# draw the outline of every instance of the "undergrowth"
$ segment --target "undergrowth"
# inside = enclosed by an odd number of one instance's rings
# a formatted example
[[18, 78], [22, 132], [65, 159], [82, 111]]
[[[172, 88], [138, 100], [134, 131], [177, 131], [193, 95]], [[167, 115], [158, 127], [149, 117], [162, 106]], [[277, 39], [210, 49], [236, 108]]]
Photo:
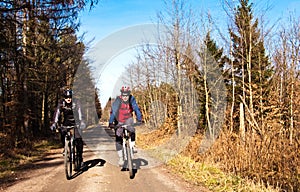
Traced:
[[[38, 160], [44, 156], [46, 152], [50, 150], [50, 149], [59, 148], [59, 142], [55, 140], [50, 139], [38, 139], [40, 140], [35, 140], [27, 141], [22, 144], [22, 147], [14, 147], [14, 148], [6, 146], [6, 142], [1, 143], [0, 160], [0, 184], [9, 180], [13, 177], [16, 172], [16, 171], [25, 166], [29, 166], [34, 161]], [[1, 139], [2, 141], [6, 141], [5, 135], [1, 135]]]
[[[202, 184], [211, 190], [217, 192], [224, 191], [243, 191], [264, 192], [283, 191], [296, 192], [299, 190], [300, 174], [299, 142], [295, 142], [291, 144], [282, 136], [274, 132], [266, 137], [262, 138], [253, 134], [246, 135], [246, 142], [237, 135], [229, 132], [222, 132], [212, 146], [204, 152], [199, 153], [199, 151], [203, 135], [197, 134], [192, 138], [187, 147], [174, 158], [168, 161], [168, 165], [175, 173], [180, 175], [186, 180], [194, 184], [198, 185]], [[149, 134], [137, 134], [137, 146], [146, 149], [154, 149], [162, 143], [168, 142], [168, 134], [164, 131], [157, 130]]]
[[212, 191], [219, 192], [229, 192], [233, 191], [248, 192], [276, 192], [280, 191], [275, 189], [270, 186], [266, 187], [262, 184], [258, 183], [254, 183], [252, 180], [244, 179], [236, 175], [223, 172], [216, 164], [212, 164], [208, 162], [202, 163], [204, 162], [196, 162], [189, 157], [178, 155], [168, 162], [166, 163], [171, 169], [174, 173], [178, 174], [187, 181], [196, 185], [204, 185]]

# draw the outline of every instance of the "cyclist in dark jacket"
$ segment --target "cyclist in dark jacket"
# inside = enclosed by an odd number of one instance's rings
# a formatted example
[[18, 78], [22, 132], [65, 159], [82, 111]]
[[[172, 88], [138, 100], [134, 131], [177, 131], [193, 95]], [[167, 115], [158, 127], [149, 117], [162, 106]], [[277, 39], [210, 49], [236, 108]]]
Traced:
[[83, 156], [82, 158], [83, 148], [83, 143], [81, 135], [81, 132], [76, 125], [80, 125], [79, 129], [84, 129], [86, 126], [83, 119], [80, 103], [77, 101], [73, 101], [72, 97], [73, 93], [72, 90], [68, 89], [64, 91], [64, 98], [58, 105], [55, 111], [53, 118], [53, 123], [51, 127], [50, 126], [51, 130], [55, 130], [57, 126], [58, 123], [59, 125], [59, 130], [61, 134], [61, 141], [64, 147], [65, 143], [65, 136], [67, 133], [67, 129], [63, 127], [66, 126], [76, 126], [75, 129], [75, 142], [77, 142], [77, 149], [79, 153], [79, 158], [80, 162], [83, 162]]
[[[109, 127], [114, 129], [116, 124], [124, 124], [129, 125], [128, 129], [131, 133], [131, 145], [135, 152], [135, 128], [132, 126], [134, 122], [133, 117], [133, 111], [135, 114], [138, 122], [142, 122], [142, 115], [139, 108], [133, 95], [131, 95], [131, 91], [129, 87], [125, 86], [123, 86], [120, 91], [121, 91], [121, 95], [115, 99], [115, 100], [112, 105], [111, 110], [109, 122]], [[122, 141], [123, 143], [122, 134], [122, 130], [120, 129], [115, 129], [116, 141], [116, 148], [119, 158], [119, 166], [123, 166], [124, 163], [122, 149]]]

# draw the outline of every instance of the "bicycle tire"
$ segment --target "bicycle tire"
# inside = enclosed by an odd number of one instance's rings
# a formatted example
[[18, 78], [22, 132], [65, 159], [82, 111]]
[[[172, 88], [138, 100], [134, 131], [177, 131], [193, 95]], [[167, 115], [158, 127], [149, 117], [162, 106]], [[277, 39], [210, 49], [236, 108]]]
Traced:
[[71, 179], [72, 175], [72, 153], [70, 140], [66, 139], [65, 142], [65, 150], [64, 159], [65, 169], [66, 177], [68, 180]]
[[126, 142], [126, 147], [127, 163], [129, 171], [129, 174], [130, 178], [133, 178], [134, 174], [133, 176], [133, 169], [132, 154], [130, 145], [130, 141], [128, 139]]
[[74, 162], [73, 161], [74, 165], [75, 171], [78, 171], [80, 168], [81, 163], [79, 158], [79, 154], [78, 153], [76, 140], [74, 140], [73, 148]]

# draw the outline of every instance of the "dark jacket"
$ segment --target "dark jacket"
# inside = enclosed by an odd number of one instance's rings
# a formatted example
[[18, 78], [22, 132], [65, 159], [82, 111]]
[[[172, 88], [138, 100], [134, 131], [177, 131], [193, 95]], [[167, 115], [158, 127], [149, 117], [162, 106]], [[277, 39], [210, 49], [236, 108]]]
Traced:
[[[73, 126], [77, 124], [79, 124], [79, 122], [83, 120], [82, 117], [81, 107], [79, 102], [78, 101], [73, 99], [72, 103], [68, 104], [63, 100], [59, 103], [55, 111], [53, 119], [53, 122], [56, 123], [62, 124], [64, 126]], [[61, 119], [61, 123], [60, 121]]]

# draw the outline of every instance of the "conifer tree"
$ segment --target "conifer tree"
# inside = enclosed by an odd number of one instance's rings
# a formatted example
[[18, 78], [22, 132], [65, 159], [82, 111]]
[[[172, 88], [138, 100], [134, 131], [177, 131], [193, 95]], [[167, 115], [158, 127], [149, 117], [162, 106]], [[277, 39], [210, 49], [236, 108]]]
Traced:
[[[248, 119], [258, 128], [261, 124], [266, 111], [264, 106], [267, 106], [267, 102], [264, 98], [267, 93], [267, 88], [269, 80], [272, 74], [272, 71], [268, 56], [266, 56], [264, 45], [258, 26], [258, 19], [253, 18], [252, 3], [249, 3], [249, 0], [240, 0], [239, 4], [235, 10], [234, 26], [229, 29], [230, 35], [232, 42], [233, 70], [235, 82], [233, 82], [231, 86], [235, 86], [236, 102], [237, 102], [235, 106], [238, 107], [240, 102], [244, 103], [249, 116]], [[237, 113], [240, 110], [236, 109]]]
[[[8, 136], [11, 143], [9, 147], [15, 147], [22, 146], [21, 142], [24, 138], [30, 141], [30, 137], [45, 134], [49, 131], [49, 110], [53, 108], [57, 103], [58, 95], [55, 90], [59, 90], [60, 84], [65, 78], [63, 69], [72, 68], [72, 72], [74, 72], [81, 61], [85, 47], [82, 42], [78, 42], [76, 32], [79, 26], [78, 17], [78, 13], [88, 6], [93, 7], [99, 0], [58, 1], [60, 0], [46, 1], [42, 0], [26, 1], [14, 0], [16, 1], [1, 1], [0, 14], [0, 49], [1, 63], [0, 72], [1, 76], [0, 87], [0, 119], [1, 117], [0, 131]], [[73, 80], [74, 73], [67, 80]]]

